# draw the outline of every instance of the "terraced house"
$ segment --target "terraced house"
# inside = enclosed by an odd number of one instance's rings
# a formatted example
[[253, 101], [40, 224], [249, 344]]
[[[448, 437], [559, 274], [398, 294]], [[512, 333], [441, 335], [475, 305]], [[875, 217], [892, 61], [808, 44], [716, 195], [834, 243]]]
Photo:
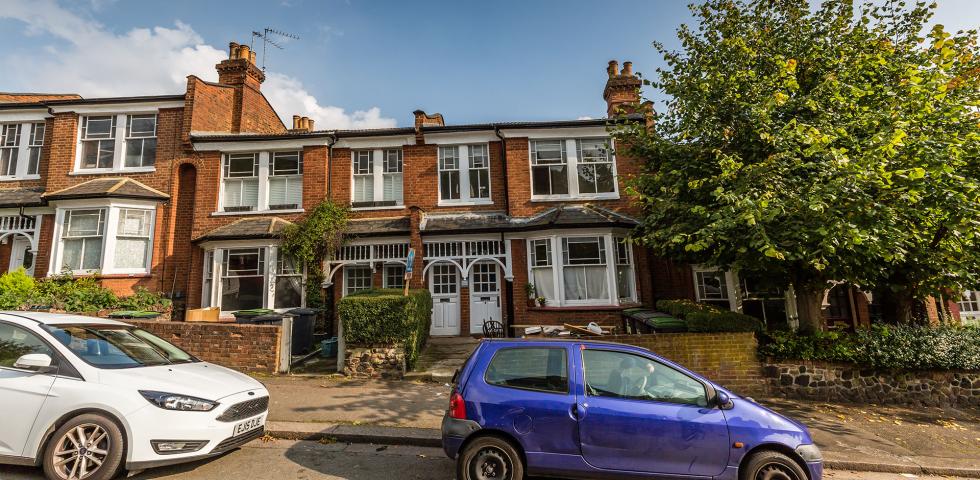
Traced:
[[[304, 305], [304, 268], [278, 252], [278, 233], [325, 199], [350, 205], [354, 213], [346, 246], [328, 263], [326, 287], [335, 298], [366, 288], [403, 286], [410, 248], [415, 250], [412, 286], [429, 288], [434, 298], [432, 335], [480, 334], [484, 321], [496, 320], [508, 325], [614, 322], [625, 308], [664, 298], [691, 298], [785, 322], [788, 303], [782, 291], [761, 291], [737, 275], [658, 260], [625, 240], [640, 214], [623, 181], [639, 171], [640, 162], [625, 155], [609, 138], [606, 119], [544, 122], [505, 122], [463, 125], [447, 124], [441, 115], [417, 111], [411, 127], [368, 130], [315, 130], [312, 120], [296, 116], [288, 129], [261, 92], [264, 76], [248, 46], [231, 43], [228, 58], [217, 65], [218, 82], [208, 82], [189, 75], [184, 93], [164, 96], [84, 99], [76, 95], [0, 94], [0, 272], [23, 266], [36, 276], [91, 275], [121, 295], [141, 287], [169, 293], [189, 308], [216, 306], [225, 314], [248, 308], [286, 309]], [[610, 63], [603, 95], [610, 113], [637, 108], [639, 82], [629, 63]], [[846, 286], [827, 296], [831, 312], [857, 325], [873, 314], [874, 303]], [[975, 292], [958, 305], [980, 315]], [[529, 283], [543, 304], [528, 300]]]

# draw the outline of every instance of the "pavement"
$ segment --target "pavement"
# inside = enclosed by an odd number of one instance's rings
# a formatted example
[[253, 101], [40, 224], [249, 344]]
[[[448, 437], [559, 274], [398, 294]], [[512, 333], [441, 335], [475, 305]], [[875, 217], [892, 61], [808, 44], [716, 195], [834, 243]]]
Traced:
[[[822, 448], [827, 467], [833, 469], [922, 475], [926, 474], [980, 478], [980, 410], [945, 408], [913, 408], [872, 405], [849, 405], [766, 398], [759, 403], [799, 420], [808, 425], [816, 443]], [[285, 439], [383, 443], [393, 445], [436, 447], [440, 445], [439, 425], [448, 404], [449, 385], [415, 381], [353, 380], [335, 376], [331, 377], [261, 377], [273, 396], [267, 429], [273, 436]]]

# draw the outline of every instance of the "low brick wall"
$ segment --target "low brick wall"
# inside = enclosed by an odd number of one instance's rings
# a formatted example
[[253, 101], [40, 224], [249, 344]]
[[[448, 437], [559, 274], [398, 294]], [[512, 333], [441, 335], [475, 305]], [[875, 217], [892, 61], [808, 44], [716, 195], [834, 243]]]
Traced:
[[250, 373], [276, 373], [278, 366], [281, 327], [276, 325], [261, 325], [175, 322], [165, 321], [141, 321], [127, 320], [126, 322], [140, 327], [172, 343], [203, 360], [237, 370]]
[[845, 402], [931, 406], [980, 406], [980, 372], [940, 371], [894, 371], [863, 368], [857, 365], [800, 360], [795, 361], [767, 362], [763, 370], [771, 393], [789, 397], [832, 402]]
[[753, 333], [663, 333], [661, 334], [627, 335], [603, 336], [601, 340], [623, 343], [643, 347], [698, 373], [738, 394], [747, 395], [760, 395], [766, 393], [766, 385], [762, 372], [762, 365], [757, 356], [758, 343]]
[[344, 374], [349, 377], [356, 378], [375, 378], [400, 379], [404, 377], [406, 370], [406, 354], [403, 346], [399, 345], [392, 346], [380, 345], [346, 345], [344, 368]]

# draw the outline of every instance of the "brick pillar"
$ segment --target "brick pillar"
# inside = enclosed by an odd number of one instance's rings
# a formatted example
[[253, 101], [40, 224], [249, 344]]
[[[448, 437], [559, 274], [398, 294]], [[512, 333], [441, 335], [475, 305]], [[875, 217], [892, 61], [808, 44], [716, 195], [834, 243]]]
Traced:
[[416, 206], [410, 206], [410, 247], [415, 249], [415, 257], [413, 265], [413, 276], [409, 284], [410, 288], [422, 288], [425, 282], [422, 274], [423, 264], [423, 246], [419, 227], [424, 213], [422, 209]]
[[469, 287], [461, 287], [460, 290], [460, 336], [470, 336], [470, 291]]

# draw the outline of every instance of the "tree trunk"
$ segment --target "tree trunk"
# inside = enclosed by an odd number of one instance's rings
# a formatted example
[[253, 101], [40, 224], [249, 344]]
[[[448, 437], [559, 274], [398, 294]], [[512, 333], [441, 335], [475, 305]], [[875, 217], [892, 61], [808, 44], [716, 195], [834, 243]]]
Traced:
[[824, 291], [811, 288], [801, 288], [796, 291], [797, 301], [797, 307], [799, 318], [799, 329], [801, 333], [808, 334], [823, 330], [824, 320], [822, 310], [822, 306]]

